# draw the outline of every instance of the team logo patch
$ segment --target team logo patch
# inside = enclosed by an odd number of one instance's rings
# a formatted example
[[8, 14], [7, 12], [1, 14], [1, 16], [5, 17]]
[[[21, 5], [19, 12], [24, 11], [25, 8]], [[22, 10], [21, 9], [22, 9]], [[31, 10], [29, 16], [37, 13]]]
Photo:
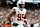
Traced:
[[20, 12], [19, 10], [18, 13]]

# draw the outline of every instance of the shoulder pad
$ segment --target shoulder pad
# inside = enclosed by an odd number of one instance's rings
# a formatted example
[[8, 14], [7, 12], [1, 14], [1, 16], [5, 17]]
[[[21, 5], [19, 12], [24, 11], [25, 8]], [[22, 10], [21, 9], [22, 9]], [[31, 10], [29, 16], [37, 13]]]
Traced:
[[11, 8], [14, 10], [15, 10], [18, 8], [16, 7]]

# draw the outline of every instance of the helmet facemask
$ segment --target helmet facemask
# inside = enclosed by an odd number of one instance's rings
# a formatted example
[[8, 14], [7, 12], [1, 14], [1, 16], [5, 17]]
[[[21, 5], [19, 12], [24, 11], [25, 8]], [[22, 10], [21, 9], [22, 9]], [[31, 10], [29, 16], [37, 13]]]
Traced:
[[25, 6], [25, 4], [19, 4], [19, 8], [24, 8]]

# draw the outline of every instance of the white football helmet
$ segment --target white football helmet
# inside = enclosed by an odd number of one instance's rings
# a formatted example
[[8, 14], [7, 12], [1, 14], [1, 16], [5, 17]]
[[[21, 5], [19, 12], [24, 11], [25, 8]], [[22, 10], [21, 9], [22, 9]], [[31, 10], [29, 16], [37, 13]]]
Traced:
[[19, 0], [17, 3], [17, 7], [19, 7], [19, 4], [23, 4], [23, 8], [25, 5], [25, 0]]

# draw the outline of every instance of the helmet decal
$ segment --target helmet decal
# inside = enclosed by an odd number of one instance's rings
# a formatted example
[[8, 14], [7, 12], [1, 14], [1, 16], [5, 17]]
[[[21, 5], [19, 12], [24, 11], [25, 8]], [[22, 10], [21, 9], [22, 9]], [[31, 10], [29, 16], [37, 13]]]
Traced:
[[23, 4], [23, 1], [22, 2]]

